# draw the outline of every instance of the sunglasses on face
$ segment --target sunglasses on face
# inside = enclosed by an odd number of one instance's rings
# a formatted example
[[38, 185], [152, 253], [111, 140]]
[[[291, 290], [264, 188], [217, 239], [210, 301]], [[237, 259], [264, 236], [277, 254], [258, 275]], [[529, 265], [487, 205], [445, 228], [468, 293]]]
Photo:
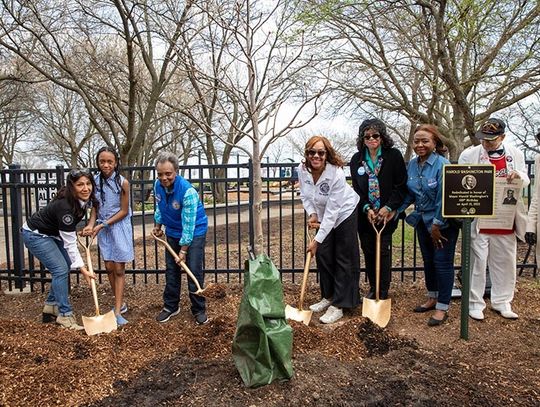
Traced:
[[326, 150], [319, 150], [311, 149], [307, 150], [308, 157], [313, 157], [316, 155], [318, 155], [320, 157], [324, 157], [326, 154]]
[[89, 169], [73, 169], [75, 170], [71, 170], [68, 174], [68, 178], [71, 180], [75, 180], [81, 177], [82, 176], [91, 177], [91, 173]]
[[380, 138], [380, 134], [374, 134], [370, 135], [364, 135], [364, 140], [372, 140], [370, 139], [378, 140]]

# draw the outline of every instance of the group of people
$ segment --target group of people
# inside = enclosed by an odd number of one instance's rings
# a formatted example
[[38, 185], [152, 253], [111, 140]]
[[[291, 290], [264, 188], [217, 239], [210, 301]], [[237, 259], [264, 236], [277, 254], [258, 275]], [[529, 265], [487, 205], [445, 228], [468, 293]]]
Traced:
[[[413, 148], [416, 155], [406, 166], [402, 154], [395, 148], [383, 122], [377, 119], [368, 119], [360, 125], [357, 142], [357, 150], [350, 162], [352, 188], [346, 181], [343, 161], [324, 136], [314, 136], [307, 141], [303, 160], [298, 169], [301, 201], [308, 216], [307, 228], [319, 228], [308, 249], [316, 258], [320, 276], [321, 300], [309, 307], [314, 312], [326, 312], [319, 318], [322, 323], [334, 323], [343, 317], [343, 310], [357, 307], [360, 303], [359, 282], [360, 269], [358, 239], [363, 253], [369, 288], [365, 298], [376, 298], [376, 228], [380, 229], [380, 274], [379, 299], [388, 299], [391, 280], [391, 243], [400, 215], [415, 229], [423, 260], [427, 299], [411, 310], [418, 313], [433, 311], [426, 324], [437, 327], [447, 320], [454, 280], [454, 256], [460, 228], [459, 220], [442, 217], [443, 167], [449, 163], [442, 135], [435, 125], [423, 124], [414, 129]], [[505, 318], [514, 319], [519, 317], [511, 308], [516, 282], [516, 236], [530, 244], [536, 243], [536, 232], [540, 219], [538, 212], [539, 183], [537, 181], [530, 207], [528, 220], [520, 189], [511, 188], [512, 195], [505, 204], [517, 205], [513, 230], [481, 228], [476, 218], [472, 223], [470, 317], [476, 320], [484, 320], [486, 275], [487, 268], [491, 279], [491, 308]], [[506, 125], [501, 119], [489, 118], [480, 127], [475, 136], [482, 143], [465, 149], [459, 157], [459, 164], [491, 164], [495, 166], [495, 176], [510, 182], [521, 179], [521, 188], [526, 188], [529, 183], [524, 156], [516, 147], [504, 142]], [[464, 177], [463, 189], [474, 189], [476, 185], [475, 177]], [[540, 158], [536, 158], [536, 170], [540, 172]], [[404, 213], [413, 204], [414, 210]]]
[[[397, 227], [400, 214], [415, 229], [423, 259], [427, 299], [412, 310], [419, 313], [434, 311], [427, 322], [429, 326], [441, 325], [447, 320], [454, 280], [454, 258], [460, 223], [442, 215], [442, 181], [444, 164], [449, 164], [442, 135], [435, 125], [423, 124], [415, 129], [413, 139], [414, 156], [407, 167], [381, 119], [368, 119], [360, 125], [356, 152], [349, 163], [353, 187], [347, 183], [343, 160], [324, 136], [312, 136], [305, 145], [304, 159], [298, 168], [301, 201], [308, 216], [307, 227], [317, 231], [307, 250], [315, 257], [320, 278], [321, 300], [309, 307], [315, 312], [325, 312], [320, 317], [321, 323], [330, 324], [342, 318], [344, 309], [352, 309], [360, 305], [360, 246], [363, 254], [369, 288], [365, 298], [388, 299], [391, 280], [391, 256], [392, 236]], [[119, 172], [120, 158], [113, 148], [103, 147], [96, 155], [97, 175], [81, 169], [69, 171], [66, 183], [51, 202], [30, 217], [22, 228], [23, 240], [29, 251], [50, 271], [52, 280], [43, 310], [43, 322], [55, 322], [69, 329], [84, 329], [77, 323], [68, 295], [68, 277], [71, 269], [78, 269], [87, 281], [97, 278], [85, 265], [77, 246], [77, 226], [90, 211], [88, 222], [79, 235], [97, 238], [114, 298], [113, 308], [119, 327], [129, 323], [124, 315], [128, 310], [124, 297], [125, 267], [134, 257], [128, 181]], [[178, 255], [174, 256], [166, 251], [166, 283], [163, 295], [163, 308], [155, 320], [165, 322], [179, 313], [181, 263], [185, 261], [202, 287], [204, 283], [203, 263], [208, 220], [197, 192], [189, 182], [178, 174], [179, 160], [173, 153], [161, 152], [156, 159], [154, 234], [159, 237], [165, 232], [167, 241]], [[472, 270], [469, 316], [476, 320], [484, 320], [486, 272], [488, 266], [491, 280], [491, 308], [505, 318], [515, 319], [519, 316], [511, 308], [516, 282], [516, 236], [532, 244], [536, 244], [540, 187], [537, 181], [529, 212], [529, 220], [519, 192], [508, 197], [516, 207], [514, 230], [480, 228], [476, 219], [472, 224], [471, 262]], [[505, 142], [505, 122], [491, 117], [483, 123], [476, 135], [482, 144], [465, 149], [458, 159], [461, 164], [494, 164], [497, 178], [503, 178], [510, 182], [521, 178], [521, 189], [529, 184], [523, 152]], [[197, 325], [208, 322], [204, 297], [190, 293], [191, 312]], [[380, 290], [376, 293], [376, 258], [379, 254]], [[474, 189], [477, 180], [464, 177], [463, 188]], [[189, 292], [197, 291], [194, 283], [189, 281]], [[536, 169], [540, 174], [540, 158], [536, 158]], [[414, 210], [404, 213], [414, 203]], [[377, 240], [381, 243], [376, 254]]]
[[[125, 265], [134, 259], [133, 237], [130, 202], [129, 183], [119, 172], [120, 159], [118, 154], [113, 148], [103, 147], [96, 154], [97, 175], [85, 170], [73, 170], [69, 172], [65, 184], [49, 204], [30, 216], [22, 228], [23, 242], [28, 249], [51, 274], [51, 284], [43, 309], [43, 322], [54, 322], [68, 329], [82, 330], [75, 317], [69, 298], [68, 277], [71, 269], [78, 269], [88, 282], [96, 277], [84, 263], [77, 246], [78, 235], [97, 239], [114, 298], [113, 308], [118, 326], [125, 326], [129, 321], [124, 317], [129, 308], [124, 300]], [[180, 263], [185, 261], [202, 286], [204, 281], [203, 267], [204, 251], [208, 221], [202, 204], [194, 187], [177, 173], [179, 166], [178, 159], [173, 153], [161, 152], [156, 159], [157, 180], [154, 185], [154, 194], [156, 201], [154, 235], [163, 236], [162, 225], [166, 228], [167, 241], [179, 255], [177, 259], [166, 250], [166, 283], [163, 295], [163, 308], [156, 318], [157, 322], [165, 322], [179, 313], [180, 289]], [[205, 298], [190, 293], [191, 311], [197, 324], [208, 323]], [[84, 218], [90, 212], [87, 225], [78, 233], [77, 226]], [[195, 284], [189, 280], [189, 292], [196, 291]]]

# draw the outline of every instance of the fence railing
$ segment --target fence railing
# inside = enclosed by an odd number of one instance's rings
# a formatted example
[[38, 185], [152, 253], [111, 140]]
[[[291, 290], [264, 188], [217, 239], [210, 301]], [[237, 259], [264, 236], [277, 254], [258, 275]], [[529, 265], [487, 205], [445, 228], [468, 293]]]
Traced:
[[[253, 167], [250, 162], [241, 164], [217, 165], [182, 165], [179, 172], [195, 186], [204, 204], [209, 221], [204, 267], [208, 281], [240, 282], [249, 245], [253, 243], [252, 188]], [[31, 289], [44, 289], [44, 283], [50, 282], [50, 275], [26, 249], [21, 241], [20, 230], [27, 217], [49, 202], [64, 183], [68, 169], [59, 166], [54, 169], [31, 170], [13, 166], [0, 172], [0, 287], [20, 288], [28, 284]], [[302, 271], [307, 238], [305, 228], [306, 216], [299, 198], [295, 174], [297, 163], [263, 163], [263, 225], [265, 248], [284, 278], [295, 281], [297, 273]], [[127, 265], [126, 272], [133, 282], [159, 282], [163, 277], [165, 267], [163, 249], [149, 236], [153, 226], [153, 212], [154, 206], [153, 187], [156, 176], [154, 167], [125, 167], [122, 172], [130, 181], [130, 202], [133, 213], [133, 242], [136, 254], [134, 261]], [[403, 280], [407, 273], [416, 279], [416, 273], [424, 270], [414, 231], [401, 220], [401, 225], [395, 233], [393, 241], [393, 270]], [[94, 270], [103, 278], [105, 272], [98, 248], [93, 245]], [[534, 260], [531, 256], [523, 267], [536, 271]], [[459, 269], [460, 259], [460, 248], [458, 244], [455, 265]], [[527, 162], [529, 173], [532, 179], [534, 162]], [[530, 196], [531, 190], [530, 186], [525, 192], [526, 197]]]

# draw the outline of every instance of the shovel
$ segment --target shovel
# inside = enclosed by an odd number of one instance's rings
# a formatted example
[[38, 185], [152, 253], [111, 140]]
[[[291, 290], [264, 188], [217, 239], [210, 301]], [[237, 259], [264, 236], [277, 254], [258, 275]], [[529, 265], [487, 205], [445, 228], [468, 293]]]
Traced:
[[[306, 286], [307, 284], [310, 263], [312, 255], [310, 251], [308, 251], [306, 259], [304, 268], [299, 301], [298, 302], [298, 308], [295, 308], [287, 304], [285, 308], [285, 318], [304, 323], [305, 325], [309, 325], [312, 315], [313, 311], [309, 310], [303, 310], [303, 304]], [[313, 239], [310, 234], [310, 244]]]
[[[108, 333], [117, 329], [117, 324], [116, 317], [113, 310], [101, 316], [98, 302], [96, 286], [95, 280], [92, 278], [90, 282], [95, 308], [95, 316], [89, 317], [82, 316], [82, 320], [85, 331], [89, 336], [101, 333]], [[88, 269], [93, 274], [93, 269], [91, 259], [90, 247], [92, 243], [93, 238], [91, 238], [88, 245], [85, 245], [79, 236], [78, 240], [80, 245], [85, 249]]]
[[375, 272], [376, 282], [375, 299], [364, 298], [362, 305], [362, 316], [366, 317], [379, 326], [383, 328], [388, 324], [391, 314], [391, 299], [385, 299], [383, 300], [379, 299], [380, 291], [380, 263], [381, 241], [381, 234], [386, 225], [386, 219], [379, 230], [373, 221], [372, 225], [376, 234], [376, 251]]
[[[188, 267], [184, 261], [181, 261], [180, 264], [181, 266], [194, 283], [197, 288], [197, 290], [191, 293], [200, 296], [204, 296], [204, 291], [201, 287], [197, 279]], [[155, 239], [163, 244], [173, 257], [174, 257], [175, 261], [178, 261], [179, 257], [177, 253], [173, 249], [166, 240], [157, 237], [153, 232], [152, 235]]]

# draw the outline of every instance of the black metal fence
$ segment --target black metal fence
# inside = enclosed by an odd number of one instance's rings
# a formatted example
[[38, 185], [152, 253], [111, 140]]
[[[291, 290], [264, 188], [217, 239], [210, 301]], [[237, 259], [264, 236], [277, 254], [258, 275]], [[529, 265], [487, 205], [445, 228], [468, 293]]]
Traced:
[[[187, 165], [180, 168], [181, 174], [193, 184], [204, 203], [209, 220], [205, 258], [205, 268], [207, 279], [223, 282], [240, 282], [248, 247], [253, 241], [252, 167], [250, 162], [242, 164], [216, 165]], [[33, 170], [22, 169], [16, 165], [0, 172], [0, 288], [20, 288], [28, 284], [32, 290], [37, 288], [43, 290], [45, 283], [50, 281], [50, 275], [23, 246], [20, 229], [27, 217], [49, 202], [64, 183], [68, 169], [58, 165], [55, 169]], [[305, 228], [306, 219], [298, 193], [295, 173], [298, 163], [263, 163], [263, 226], [265, 241], [265, 250], [271, 257], [284, 278], [295, 280], [297, 272], [302, 272], [307, 238]], [[126, 167], [122, 172], [130, 181], [130, 201], [132, 210], [133, 240], [136, 250], [136, 258], [127, 267], [126, 272], [133, 282], [159, 282], [164, 270], [164, 260], [163, 249], [149, 236], [153, 226], [153, 211], [154, 205], [153, 186], [156, 176], [154, 167]], [[393, 240], [393, 270], [403, 280], [407, 272], [416, 278], [416, 272], [424, 270], [413, 230], [402, 221]], [[96, 245], [94, 245], [94, 270], [102, 277], [105, 271]], [[530, 268], [536, 270], [532, 256], [519, 269]], [[459, 246], [456, 257], [456, 269], [461, 264]], [[534, 165], [532, 161], [527, 163], [531, 178]], [[526, 197], [530, 196], [531, 186], [526, 192]], [[518, 263], [523, 263], [522, 259], [517, 259]]]

